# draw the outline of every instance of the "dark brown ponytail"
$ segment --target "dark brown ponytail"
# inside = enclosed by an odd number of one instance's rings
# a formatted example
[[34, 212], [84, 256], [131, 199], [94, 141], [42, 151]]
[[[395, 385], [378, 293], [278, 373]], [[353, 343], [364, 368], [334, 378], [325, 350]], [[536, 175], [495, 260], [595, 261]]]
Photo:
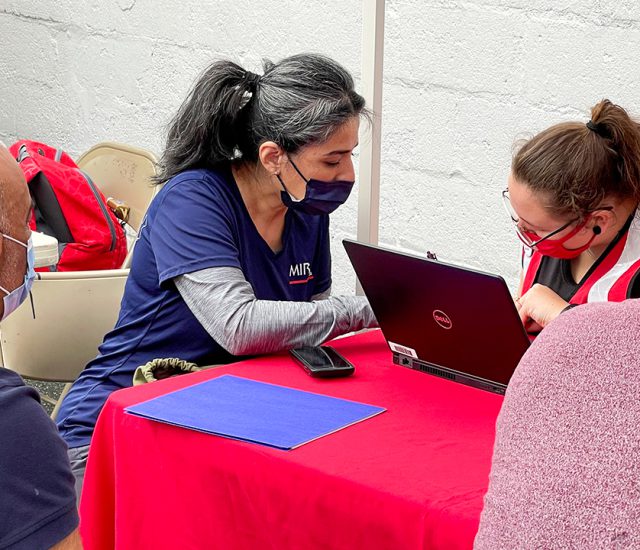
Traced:
[[640, 125], [629, 117], [625, 110], [605, 99], [591, 109], [591, 120], [586, 124], [578, 122], [568, 122], [555, 125], [543, 131], [524, 143], [515, 153], [512, 162], [512, 174], [516, 180], [527, 185], [534, 191], [546, 195], [555, 214], [583, 216], [598, 206], [606, 196], [612, 196], [622, 199], [631, 198], [640, 203]]

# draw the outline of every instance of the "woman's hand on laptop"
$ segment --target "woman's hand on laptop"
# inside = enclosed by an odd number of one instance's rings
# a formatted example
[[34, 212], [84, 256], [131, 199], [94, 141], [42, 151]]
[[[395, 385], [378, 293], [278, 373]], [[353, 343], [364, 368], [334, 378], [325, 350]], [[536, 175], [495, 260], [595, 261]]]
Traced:
[[528, 331], [533, 331], [536, 323], [542, 329], [553, 320], [567, 307], [568, 303], [548, 287], [540, 284], [535, 284], [526, 293], [515, 300], [515, 303], [522, 321]]

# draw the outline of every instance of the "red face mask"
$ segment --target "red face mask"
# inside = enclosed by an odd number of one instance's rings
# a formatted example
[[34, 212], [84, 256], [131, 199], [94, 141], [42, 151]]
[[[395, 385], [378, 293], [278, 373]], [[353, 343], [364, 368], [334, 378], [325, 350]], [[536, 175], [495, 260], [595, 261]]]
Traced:
[[588, 220], [588, 216], [583, 223], [579, 224], [565, 236], [554, 240], [545, 238], [536, 240], [537, 235], [528, 231], [520, 230], [531, 242], [530, 247], [536, 249], [540, 254], [560, 259], [574, 259], [590, 247], [592, 242], [596, 236], [595, 232], [590, 240], [584, 245], [578, 248], [572, 249], [565, 248], [563, 244], [572, 238], [584, 228]]

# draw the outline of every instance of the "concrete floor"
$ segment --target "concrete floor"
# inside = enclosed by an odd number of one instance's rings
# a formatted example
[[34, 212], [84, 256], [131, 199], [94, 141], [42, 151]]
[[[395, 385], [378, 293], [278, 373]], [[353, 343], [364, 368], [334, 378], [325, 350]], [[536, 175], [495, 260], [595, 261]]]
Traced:
[[[64, 383], [49, 382], [45, 382], [30, 380], [24, 380], [28, 385], [34, 387], [41, 395], [46, 395], [56, 400], [60, 395], [64, 387]], [[49, 415], [53, 411], [54, 405], [42, 399], [42, 404]]]

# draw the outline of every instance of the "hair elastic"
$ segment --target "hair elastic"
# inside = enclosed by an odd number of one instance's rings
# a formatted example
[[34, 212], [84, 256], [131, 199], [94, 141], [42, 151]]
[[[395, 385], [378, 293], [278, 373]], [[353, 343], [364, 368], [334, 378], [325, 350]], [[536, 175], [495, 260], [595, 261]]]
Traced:
[[248, 84], [251, 90], [254, 91], [257, 87], [261, 79], [261, 75], [259, 75], [250, 71], [246, 71], [244, 77], [243, 76], [244, 81]]
[[599, 123], [595, 123], [591, 120], [590, 120], [586, 123], [586, 127], [601, 137], [605, 138], [609, 137], [607, 132], [605, 128]]

